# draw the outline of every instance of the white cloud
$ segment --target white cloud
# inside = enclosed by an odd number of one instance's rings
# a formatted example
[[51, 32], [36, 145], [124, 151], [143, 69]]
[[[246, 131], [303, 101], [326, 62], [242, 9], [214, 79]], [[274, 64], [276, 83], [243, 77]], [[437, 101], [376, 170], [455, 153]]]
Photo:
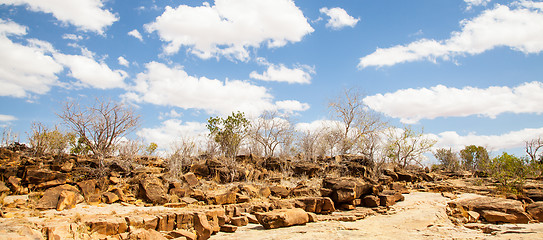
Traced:
[[170, 119], [163, 122], [159, 127], [153, 128], [143, 128], [135, 134], [144, 139], [148, 143], [154, 142], [158, 145], [160, 149], [169, 149], [172, 144], [183, 139], [188, 139], [200, 143], [204, 142], [206, 140], [208, 131], [206, 127], [206, 124], [197, 122], [188, 122], [184, 123], [180, 120], [176, 119]]
[[58, 84], [56, 74], [62, 71], [63, 67], [59, 64], [49, 55], [52, 48], [50, 44], [39, 40], [33, 39], [28, 40], [28, 46], [13, 42], [7, 37], [12, 35], [19, 36], [26, 35], [26, 27], [20, 25], [12, 22], [8, 22], [0, 19], [0, 60], [0, 96], [27, 97], [32, 93], [39, 94], [43, 94], [49, 91], [52, 86]]
[[269, 64], [267, 70], [261, 74], [259, 74], [255, 71], [251, 72], [250, 75], [251, 78], [259, 80], [266, 81], [286, 82], [290, 84], [296, 83], [303, 84], [309, 84], [311, 81], [311, 74], [315, 74], [314, 68], [306, 65], [301, 65], [294, 68], [288, 68], [282, 64], [278, 66], [273, 64]]
[[149, 33], [156, 31], [162, 40], [167, 43], [164, 47], [164, 53], [169, 54], [177, 53], [182, 46], [188, 47], [190, 52], [204, 59], [222, 56], [245, 61], [250, 58], [248, 48], [258, 48], [264, 43], [270, 48], [285, 46], [289, 42], [299, 42], [306, 35], [314, 31], [301, 11], [292, 0], [215, 0], [213, 7], [206, 3], [198, 7], [192, 7], [185, 5], [181, 5], [176, 8], [167, 6], [161, 16], [157, 17], [155, 21], [144, 26]]
[[478, 6], [486, 6], [492, 0], [463, 0], [466, 2], [467, 6], [467, 10], [469, 10], [473, 8], [471, 7]]
[[119, 58], [118, 56], [118, 63], [123, 66], [128, 67], [129, 67], [130, 63], [129, 61], [124, 58], [125, 57], [120, 56]]
[[326, 25], [326, 26], [335, 30], [337, 30], [341, 29], [345, 27], [353, 27], [358, 23], [360, 19], [359, 18], [355, 18], [351, 16], [343, 9], [338, 7], [329, 9], [325, 7], [320, 9], [320, 12], [327, 15], [330, 18]]
[[133, 30], [129, 32], [128, 31], [128, 35], [138, 39], [141, 41], [143, 41], [142, 35], [140, 33], [137, 29], [135, 29]]
[[439, 58], [447, 60], [454, 56], [468, 54], [475, 55], [492, 49], [498, 47], [508, 47], [516, 51], [520, 51], [526, 54], [535, 53], [540, 53], [543, 49], [543, 13], [540, 8], [534, 5], [530, 5], [528, 1], [524, 1], [525, 4], [512, 4], [518, 7], [511, 10], [510, 7], [498, 4], [492, 9], [485, 11], [480, 15], [471, 20], [465, 20], [461, 21], [462, 28], [461, 31], [452, 33], [450, 38], [445, 40], [439, 41], [431, 39], [422, 39], [407, 45], [399, 45], [388, 48], [378, 48], [375, 52], [360, 59], [359, 68], [364, 68], [370, 66], [376, 66], [378, 67], [394, 65], [399, 63], [423, 60], [423, 59], [434, 61]]
[[97, 62], [93, 57], [93, 53], [85, 49], [82, 49], [83, 55], [69, 55], [58, 53], [54, 54], [54, 58], [60, 63], [70, 69], [68, 75], [80, 81], [76, 84], [86, 87], [92, 87], [100, 89], [122, 88], [125, 87], [124, 79], [129, 76], [125, 71], [119, 70], [112, 70], [105, 62]]
[[494, 86], [484, 89], [469, 87], [465, 87], [461, 89], [455, 88], [451, 88], [441, 85], [429, 88], [412, 89], [412, 88], [400, 90], [393, 93], [379, 94], [365, 97], [363, 101], [372, 109], [376, 111], [381, 112], [391, 117], [398, 118], [404, 123], [415, 123], [422, 119], [433, 119], [439, 117], [463, 117], [473, 115], [480, 115], [493, 118], [500, 114], [508, 112], [515, 113], [534, 113], [539, 114], [543, 113], [543, 82], [530, 82], [514, 87], [515, 88]]
[[83, 38], [82, 36], [74, 34], [65, 34], [61, 37], [64, 39], [67, 39], [77, 41], [82, 40]]
[[160, 113], [158, 118], [161, 120], [165, 118], [178, 118], [182, 116], [184, 114], [180, 113], [179, 113], [173, 109], [170, 112]]
[[322, 131], [326, 129], [335, 129], [339, 130], [343, 127], [343, 123], [338, 121], [332, 120], [316, 120], [308, 123], [299, 123], [295, 125], [295, 129], [300, 132], [310, 132], [314, 133]]
[[119, 19], [112, 13], [107, 10], [102, 9], [103, 7], [103, 0], [0, 0], [0, 4], [19, 5], [27, 5], [29, 10], [50, 13], [57, 19], [65, 23], [69, 23], [78, 27], [79, 29], [87, 31], [93, 31], [102, 34], [105, 28], [113, 24], [113, 23]]
[[310, 108], [309, 104], [300, 102], [295, 100], [286, 100], [284, 101], [278, 101], [275, 103], [277, 110], [280, 110], [290, 114], [294, 112], [305, 111], [309, 109]]
[[474, 133], [469, 133], [468, 135], [462, 136], [453, 131], [442, 132], [437, 135], [428, 134], [438, 141], [435, 147], [438, 148], [452, 148], [456, 150], [460, 150], [469, 145], [483, 146], [492, 151], [501, 151], [515, 148], [524, 147], [525, 141], [537, 138], [543, 135], [543, 128], [528, 128], [517, 131], [513, 131], [500, 135], [478, 135]]
[[190, 76], [180, 67], [175, 67], [171, 68], [161, 63], [151, 62], [146, 64], [146, 72], [138, 74], [135, 81], [136, 85], [131, 88], [131, 92], [124, 96], [129, 100], [133, 100], [137, 102], [146, 102], [159, 105], [179, 107], [185, 109], [203, 109], [209, 113], [229, 114], [235, 111], [242, 111], [249, 115], [258, 116], [262, 111], [269, 110], [273, 110], [278, 107], [272, 103], [273, 96], [269, 94], [266, 88], [254, 85], [248, 82], [236, 80], [228, 81], [221, 81], [204, 77], [199, 77]]
[[0, 122], [8, 122], [17, 120], [17, 118], [15, 116], [9, 115], [0, 114]]

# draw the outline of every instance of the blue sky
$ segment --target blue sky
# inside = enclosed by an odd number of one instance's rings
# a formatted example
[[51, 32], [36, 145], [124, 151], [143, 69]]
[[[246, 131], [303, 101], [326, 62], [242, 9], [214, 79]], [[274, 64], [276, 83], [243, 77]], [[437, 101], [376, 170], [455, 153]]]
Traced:
[[157, 142], [163, 146], [180, 137], [205, 134], [206, 118], [239, 110], [255, 117], [264, 110], [275, 110], [291, 114], [296, 123], [308, 123], [328, 119], [327, 102], [347, 88], [355, 87], [365, 94], [364, 103], [372, 110], [381, 113], [391, 125], [399, 127], [409, 123], [438, 140], [437, 146], [459, 148], [472, 144], [486, 146], [495, 154], [505, 150], [521, 155], [524, 141], [543, 135], [542, 113], [543, 109], [543, 3], [539, 1], [451, 0], [378, 1], [260, 0], [168, 1], [72, 0], [68, 1], [0, 0], [0, 125], [19, 133], [23, 142], [32, 121], [39, 121], [51, 126], [61, 121], [55, 116], [64, 100], [75, 99], [83, 103], [92, 101], [96, 97], [109, 98], [135, 106], [138, 113], [142, 115], [142, 127], [130, 137], [140, 137], [146, 142]]

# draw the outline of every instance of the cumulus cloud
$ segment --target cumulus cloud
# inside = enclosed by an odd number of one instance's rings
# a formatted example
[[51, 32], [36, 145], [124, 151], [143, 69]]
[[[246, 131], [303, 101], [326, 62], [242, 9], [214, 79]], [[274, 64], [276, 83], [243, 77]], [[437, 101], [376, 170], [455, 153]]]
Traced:
[[118, 56], [118, 63], [123, 66], [128, 67], [129, 67], [130, 64], [129, 61], [124, 58], [125, 57], [120, 56], [119, 58]]
[[92, 53], [86, 49], [82, 49], [83, 53], [82, 55], [68, 55], [60, 53], [54, 54], [54, 59], [69, 69], [68, 75], [80, 81], [76, 84], [86, 87], [91, 87], [101, 89], [121, 88], [125, 87], [124, 79], [128, 77], [128, 75], [125, 71], [119, 70], [112, 70], [105, 62], [99, 62], [95, 60]]
[[128, 31], [128, 35], [138, 39], [141, 41], [143, 41], [142, 35], [140, 33], [137, 29], [135, 29], [133, 30], [129, 32]]
[[512, 5], [517, 7], [511, 7], [498, 4], [492, 9], [487, 10], [473, 19], [461, 21], [462, 28], [461, 31], [452, 33], [450, 38], [445, 40], [422, 39], [406, 45], [399, 45], [388, 48], [379, 48], [373, 53], [361, 58], [358, 67], [363, 68], [371, 66], [391, 66], [400, 63], [423, 60], [431, 60], [442, 59], [447, 60], [455, 56], [467, 54], [474, 55], [479, 54], [497, 47], [508, 47], [516, 51], [520, 51], [526, 54], [540, 53], [543, 49], [543, 13], [540, 7], [533, 2], [523, 1]]
[[264, 73], [260, 74], [255, 71], [250, 73], [250, 77], [254, 79], [265, 81], [286, 82], [290, 84], [298, 83], [299, 84], [309, 84], [311, 81], [311, 74], [315, 74], [314, 68], [307, 65], [300, 65], [294, 68], [289, 68], [282, 64], [278, 65], [272, 64], [268, 64], [268, 68]]
[[448, 131], [440, 133], [436, 135], [428, 135], [438, 140], [435, 148], [452, 148], [459, 151], [468, 145], [474, 145], [487, 147], [490, 150], [496, 151], [500, 150], [501, 151], [515, 148], [524, 147], [525, 141], [537, 138], [543, 135], [543, 128], [527, 128], [517, 131], [513, 131], [499, 135], [477, 135], [476, 133], [472, 133], [462, 136], [453, 131]]
[[207, 131], [206, 124], [197, 122], [183, 122], [177, 119], [168, 119], [170, 120], [163, 121], [160, 126], [153, 128], [144, 128], [136, 133], [139, 137], [143, 138], [145, 142], [151, 143], [152, 142], [156, 143], [160, 149], [168, 150], [173, 145], [177, 142], [183, 140], [191, 140], [198, 143], [203, 143], [207, 136]]
[[415, 123], [422, 119], [433, 119], [439, 117], [463, 117], [473, 115], [480, 115], [493, 118], [500, 114], [508, 112], [513, 113], [534, 113], [539, 114], [543, 113], [543, 94], [543, 83], [534, 81], [517, 86], [512, 88], [508, 87], [492, 86], [485, 89], [470, 87], [465, 87], [461, 89], [448, 87], [441, 85], [429, 88], [412, 89], [412, 88], [400, 90], [393, 93], [379, 94], [365, 97], [363, 101], [367, 106], [376, 111], [381, 112], [391, 117], [398, 118], [404, 123]]
[[51, 13], [57, 20], [77, 26], [80, 29], [86, 31], [91, 31], [103, 34], [105, 28], [111, 25], [119, 19], [115, 14], [103, 9], [104, 5], [102, 0], [67, 0], [63, 1], [55, 0], [0, 0], [0, 4], [19, 5], [27, 5], [29, 10], [39, 12]]
[[225, 56], [229, 58], [245, 61], [249, 59], [249, 48], [258, 48], [265, 43], [269, 48], [280, 47], [290, 42], [299, 42], [306, 35], [314, 31], [301, 11], [292, 0], [215, 0], [213, 6], [207, 3], [198, 7], [183, 5], [174, 8], [167, 6], [161, 16], [157, 17], [154, 22], [145, 25], [145, 30], [151, 33], [156, 31], [162, 41], [168, 43], [163, 47], [166, 54], [176, 54], [182, 46], [187, 47], [191, 53], [201, 58], [206, 59], [213, 57]]
[[[272, 102], [273, 96], [263, 87], [254, 85], [248, 82], [239, 80], [223, 81], [201, 77], [196, 77], [188, 75], [181, 67], [175, 67], [171, 68], [162, 63], [154, 62], [146, 63], [146, 71], [137, 75], [135, 80], [136, 84], [132, 87], [130, 92], [124, 98], [138, 102], [146, 102], [159, 105], [179, 107], [185, 109], [202, 109], [211, 114], [222, 114], [226, 115], [236, 111], [242, 111], [249, 115], [255, 116], [266, 110], [274, 110], [278, 107]], [[293, 104], [284, 104], [284, 107], [298, 107]]]
[[22, 36], [26, 35], [26, 27], [18, 24], [0, 19], [0, 60], [0, 92], [0, 96], [27, 97], [32, 93], [39, 94], [43, 94], [49, 91], [52, 86], [58, 84], [56, 74], [62, 71], [63, 67], [50, 56], [52, 46], [48, 43], [34, 39], [28, 40], [28, 45], [12, 42], [7, 36]]
[[317, 132], [322, 131], [325, 129], [334, 129], [341, 130], [344, 125], [343, 123], [338, 121], [332, 120], [317, 120], [307, 123], [299, 123], [295, 125], [295, 129], [300, 132], [310, 132], [314, 133]]
[[327, 23], [326, 26], [335, 30], [337, 30], [341, 29], [345, 27], [353, 27], [358, 23], [360, 19], [359, 18], [355, 18], [351, 16], [343, 9], [338, 7], [329, 9], [325, 7], [320, 9], [320, 12], [327, 15], [330, 18]]
[[310, 107], [310, 105], [306, 103], [302, 103], [298, 101], [294, 100], [286, 100], [284, 101], [278, 101], [275, 103], [277, 110], [284, 111], [285, 113], [289, 113], [291, 114], [295, 112], [304, 111], [308, 110]]

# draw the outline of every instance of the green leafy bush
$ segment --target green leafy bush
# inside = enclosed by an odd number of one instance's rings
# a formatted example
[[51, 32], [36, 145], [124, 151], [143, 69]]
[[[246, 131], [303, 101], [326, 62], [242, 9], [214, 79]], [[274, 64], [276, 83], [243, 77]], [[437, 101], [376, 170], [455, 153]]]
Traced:
[[505, 152], [503, 154], [490, 160], [485, 167], [487, 172], [491, 178], [499, 183], [499, 189], [515, 193], [519, 193], [521, 190], [526, 178], [528, 177], [531, 171], [528, 159], [524, 158], [520, 158], [509, 154]]

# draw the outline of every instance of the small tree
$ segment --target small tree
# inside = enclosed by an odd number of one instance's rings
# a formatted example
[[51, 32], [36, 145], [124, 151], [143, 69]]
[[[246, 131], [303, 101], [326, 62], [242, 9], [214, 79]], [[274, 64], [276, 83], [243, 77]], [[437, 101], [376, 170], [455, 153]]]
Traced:
[[243, 139], [246, 137], [250, 123], [245, 117], [243, 113], [237, 112], [238, 113], [233, 113], [225, 119], [218, 117], [212, 117], [208, 119], [208, 124], [206, 125], [214, 141], [218, 143], [220, 147], [222, 152], [228, 157], [234, 160], [237, 155], [238, 151]]
[[529, 163], [528, 165], [529, 159], [522, 159], [504, 152], [503, 154], [488, 161], [486, 168], [485, 168], [490, 177], [497, 181], [502, 189], [513, 192], [518, 193], [522, 190], [522, 187], [526, 178], [530, 174]]
[[543, 141], [541, 137], [538, 137], [540, 138], [530, 140], [525, 142], [525, 150], [528, 155], [533, 163], [539, 162], [537, 163], [542, 164], [543, 164], [543, 154], [542, 154], [538, 152], [543, 146]]
[[133, 110], [128, 108], [122, 104], [109, 100], [104, 101], [97, 98], [92, 106], [85, 106], [81, 107], [77, 101], [69, 101], [64, 104], [62, 111], [57, 115], [83, 140], [84, 144], [89, 147], [91, 152], [99, 157], [103, 157], [112, 153], [114, 147], [122, 137], [135, 130], [139, 124], [140, 116], [135, 114]]
[[50, 129], [41, 123], [39, 122], [33, 122], [31, 127], [31, 131], [28, 135], [29, 144], [33, 150], [36, 155], [41, 155], [45, 153], [59, 154], [63, 152], [68, 146], [68, 144], [72, 135], [71, 133], [65, 133], [60, 131], [56, 125], [53, 129]]
[[172, 176], [177, 177], [175, 178], [180, 178], [184, 171], [186, 169], [191, 166], [192, 162], [191, 156], [197, 151], [197, 146], [196, 142], [192, 139], [188, 138], [183, 138], [178, 141], [174, 142], [171, 147], [173, 152], [168, 156], [167, 161], [168, 167]]
[[363, 103], [363, 96], [357, 89], [351, 88], [353, 89], [345, 89], [342, 95], [339, 96], [335, 99], [329, 102], [329, 107], [336, 119], [338, 119], [341, 123], [340, 127], [342, 131], [339, 139], [339, 150], [340, 154], [345, 154], [351, 151], [358, 143], [358, 142], [370, 139], [364, 137], [367, 135], [383, 129], [385, 125], [377, 115], [369, 110]]
[[424, 137], [423, 131], [418, 132], [407, 126], [406, 125], [399, 135], [396, 129], [390, 129], [389, 134], [389, 139], [386, 150], [388, 158], [394, 163], [398, 164], [404, 168], [413, 162], [417, 163], [421, 166], [420, 160], [423, 154], [430, 151], [436, 141], [425, 136]]
[[155, 152], [158, 147], [158, 146], [155, 142], [151, 142], [146, 148], [145, 151], [147, 155], [152, 156]]
[[311, 130], [307, 130], [307, 131], [300, 133], [300, 136], [298, 142], [298, 146], [303, 154], [305, 162], [306, 161], [310, 161], [314, 160], [317, 154], [318, 148], [318, 142], [322, 135], [322, 132], [318, 130], [312, 132]]
[[484, 170], [484, 168], [488, 162], [489, 160], [489, 156], [487, 151], [486, 148], [485, 148], [481, 146], [469, 145], [460, 151], [460, 156], [462, 160], [462, 166], [467, 170]]
[[294, 132], [292, 125], [288, 119], [278, 117], [278, 112], [264, 112], [260, 117], [254, 121], [251, 127], [250, 134], [254, 140], [262, 145], [264, 150], [264, 154], [266, 157], [273, 156], [275, 151], [278, 146], [285, 148]]
[[435, 158], [440, 161], [440, 164], [442, 168], [449, 171], [453, 171], [458, 170], [459, 166], [459, 159], [457, 153], [452, 151], [452, 149], [448, 149], [442, 148], [441, 149], [437, 149], [435, 153], [434, 154]]

